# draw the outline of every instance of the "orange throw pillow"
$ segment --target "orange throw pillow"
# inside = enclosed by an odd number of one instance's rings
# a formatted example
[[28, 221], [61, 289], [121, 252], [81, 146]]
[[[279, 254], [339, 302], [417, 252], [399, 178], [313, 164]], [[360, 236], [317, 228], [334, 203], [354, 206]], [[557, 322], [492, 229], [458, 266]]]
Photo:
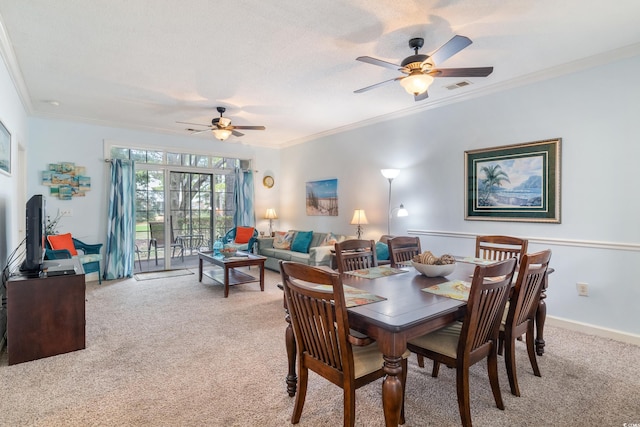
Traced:
[[53, 235], [48, 235], [47, 239], [52, 249], [57, 250], [66, 249], [70, 252], [72, 256], [78, 255], [73, 242], [71, 233], [65, 233], [67, 234]]
[[236, 230], [235, 243], [241, 244], [248, 243], [251, 238], [253, 236], [255, 228], [253, 227], [242, 227], [238, 226]]

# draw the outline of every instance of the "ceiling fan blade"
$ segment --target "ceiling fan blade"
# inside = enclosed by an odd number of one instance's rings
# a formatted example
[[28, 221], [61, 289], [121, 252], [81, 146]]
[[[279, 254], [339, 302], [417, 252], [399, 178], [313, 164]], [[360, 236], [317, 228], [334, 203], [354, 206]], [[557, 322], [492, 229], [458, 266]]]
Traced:
[[176, 123], [192, 125], [203, 126], [207, 126], [211, 127], [210, 125], [206, 124], [194, 123], [188, 122], [176, 121]]
[[463, 36], [457, 35], [451, 39], [435, 51], [429, 58], [436, 64], [443, 62], [471, 44], [473, 42], [468, 38]]
[[402, 66], [385, 61], [367, 56], [361, 56], [357, 58], [356, 59], [356, 60], [374, 65], [377, 65], [382, 67], [389, 68], [395, 70], [399, 70], [403, 68]]
[[404, 76], [400, 76], [402, 77], [398, 77], [388, 80], [369, 86], [359, 89], [354, 91], [354, 93], [360, 93], [365, 92], [378, 87], [389, 83], [395, 81], [400, 80], [404, 78]]
[[266, 130], [266, 127], [264, 126], [234, 126], [231, 128], [235, 129], [254, 130]]
[[235, 130], [231, 130], [232, 134], [237, 137], [245, 136], [244, 135], [244, 134]]
[[434, 77], [486, 77], [493, 72], [493, 67], [473, 67], [469, 68], [456, 68], [434, 69], [427, 73]]
[[210, 131], [211, 129], [198, 130], [190, 128], [186, 129], [186, 130], [191, 132], [192, 135], [198, 134]]
[[425, 91], [424, 93], [417, 95], [414, 96], [414, 101], [417, 102], [428, 98], [428, 91]]

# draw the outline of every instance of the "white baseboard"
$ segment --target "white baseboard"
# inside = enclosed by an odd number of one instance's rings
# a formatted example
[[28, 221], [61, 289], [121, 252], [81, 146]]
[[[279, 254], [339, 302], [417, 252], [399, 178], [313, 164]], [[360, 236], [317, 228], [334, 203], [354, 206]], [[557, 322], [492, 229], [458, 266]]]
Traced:
[[640, 336], [616, 330], [601, 327], [588, 324], [551, 316], [546, 316], [546, 323], [551, 325], [592, 335], [611, 339], [622, 342], [640, 346]]

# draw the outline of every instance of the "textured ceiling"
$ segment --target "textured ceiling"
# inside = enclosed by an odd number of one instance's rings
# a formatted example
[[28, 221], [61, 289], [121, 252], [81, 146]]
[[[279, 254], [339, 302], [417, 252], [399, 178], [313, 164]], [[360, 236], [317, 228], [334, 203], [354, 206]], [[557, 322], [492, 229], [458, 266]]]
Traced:
[[[179, 121], [207, 124], [218, 115], [215, 106], [225, 106], [233, 125], [265, 125], [266, 131], [243, 131], [246, 135], [227, 142], [279, 147], [393, 115], [404, 114], [535, 80], [640, 52], [640, 1], [544, 0], [529, 1], [503, 0], [260, 0], [213, 1], [209, 0], [0, 0], [0, 47], [31, 115], [176, 134], [205, 141], [214, 138], [209, 131], [192, 136]], [[474, 43], [439, 66], [452, 67], [494, 66], [494, 73], [486, 78], [438, 78], [430, 88], [428, 100], [416, 102], [395, 82], [358, 95], [352, 91], [401, 75], [393, 70], [355, 61], [356, 57], [366, 55], [397, 64], [413, 53], [408, 46], [409, 38], [424, 37], [425, 45], [420, 53], [429, 54], [456, 34], [468, 36]], [[454, 90], [444, 88], [464, 79], [473, 84]]]

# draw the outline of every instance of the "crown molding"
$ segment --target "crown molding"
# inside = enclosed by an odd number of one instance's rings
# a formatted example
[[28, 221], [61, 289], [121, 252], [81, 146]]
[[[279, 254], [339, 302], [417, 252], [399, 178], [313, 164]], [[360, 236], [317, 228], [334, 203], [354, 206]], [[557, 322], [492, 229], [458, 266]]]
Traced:
[[12, 81], [25, 110], [29, 115], [33, 115], [33, 107], [30, 95], [23, 78], [23, 75], [19, 66], [11, 43], [3, 21], [2, 16], [0, 16], [0, 54], [8, 70], [9, 75]]
[[542, 70], [505, 81], [482, 87], [436, 100], [425, 100], [419, 105], [388, 114], [375, 117], [301, 138], [289, 141], [281, 145], [282, 148], [299, 144], [320, 138], [368, 126], [375, 124], [408, 116], [416, 113], [449, 105], [532, 84], [599, 66], [616, 61], [625, 59], [640, 55], [640, 42], [623, 47]]

